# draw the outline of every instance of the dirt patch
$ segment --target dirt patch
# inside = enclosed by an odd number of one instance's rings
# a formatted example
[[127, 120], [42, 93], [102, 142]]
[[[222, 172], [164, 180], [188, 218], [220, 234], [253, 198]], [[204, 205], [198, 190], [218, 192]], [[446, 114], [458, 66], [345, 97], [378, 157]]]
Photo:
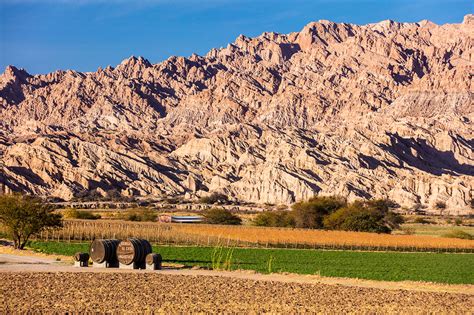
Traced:
[[[29, 257], [34, 258], [49, 260], [62, 261], [62, 262], [72, 264], [74, 259], [70, 256], [58, 255], [54, 255], [36, 252], [31, 250], [26, 249], [22, 250], [15, 249], [11, 246], [7, 244], [8, 245], [0, 246], [0, 254], [8, 255], [21, 256]], [[9, 241], [0, 240], [0, 241], [7, 242]]]

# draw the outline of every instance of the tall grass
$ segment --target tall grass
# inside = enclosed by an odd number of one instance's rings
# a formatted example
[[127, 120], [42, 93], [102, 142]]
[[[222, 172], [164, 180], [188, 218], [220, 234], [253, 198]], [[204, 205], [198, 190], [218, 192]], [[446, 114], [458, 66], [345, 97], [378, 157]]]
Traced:
[[230, 248], [227, 248], [221, 245], [216, 245], [213, 249], [211, 257], [211, 266], [213, 270], [226, 270], [230, 271], [232, 268], [232, 261], [233, 257], [234, 247]]
[[267, 263], [267, 271], [268, 273], [272, 273], [273, 271], [273, 263], [275, 259], [276, 258], [272, 255], [271, 255], [268, 260]]

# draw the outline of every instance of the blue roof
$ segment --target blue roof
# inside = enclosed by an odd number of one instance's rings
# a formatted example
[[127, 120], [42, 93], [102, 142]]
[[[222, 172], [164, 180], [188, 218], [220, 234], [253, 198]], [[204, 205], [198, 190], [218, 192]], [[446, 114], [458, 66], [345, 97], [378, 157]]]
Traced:
[[204, 218], [200, 216], [171, 216], [172, 219], [177, 220], [201, 220]]

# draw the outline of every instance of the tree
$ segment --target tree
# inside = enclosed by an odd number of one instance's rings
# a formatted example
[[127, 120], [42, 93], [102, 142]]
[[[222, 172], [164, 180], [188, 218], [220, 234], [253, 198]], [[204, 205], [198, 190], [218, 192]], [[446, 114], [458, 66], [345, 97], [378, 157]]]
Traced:
[[281, 210], [279, 211], [268, 211], [262, 212], [256, 215], [256, 216], [253, 220], [253, 224], [256, 226], [280, 227], [295, 227], [295, 222], [292, 213], [289, 211]]
[[403, 219], [400, 215], [390, 211], [385, 201], [381, 200], [371, 200], [366, 202], [356, 201], [332, 213], [324, 218], [324, 227], [328, 229], [354, 231], [384, 233], [390, 233], [392, 229], [399, 228], [400, 224], [403, 223]]
[[295, 203], [292, 207], [292, 212], [295, 222], [296, 227], [301, 228], [323, 228], [323, 217], [345, 206], [346, 204], [346, 200], [342, 198], [338, 197], [314, 197], [305, 202], [301, 202]]
[[153, 222], [157, 221], [158, 213], [152, 209], [150, 208], [133, 208], [125, 211], [121, 211], [118, 216], [118, 218], [125, 220], [132, 221], [141, 221], [145, 222], [146, 221]]
[[206, 210], [204, 213], [205, 222], [211, 224], [237, 225], [240, 225], [242, 221], [241, 218], [236, 215], [233, 214], [229, 211], [225, 209], [217, 208], [211, 208], [213, 209]]
[[447, 208], [445, 207], [447, 207], [445, 202], [441, 201], [437, 201], [435, 205], [436, 208], [440, 210], [443, 210]]
[[62, 216], [53, 212], [53, 207], [45, 203], [40, 199], [34, 197], [18, 195], [0, 195], [0, 222], [7, 227], [10, 235], [13, 239], [15, 249], [23, 249], [30, 236], [49, 228], [62, 227]]
[[82, 211], [72, 208], [64, 210], [64, 216], [65, 218], [78, 219], [92, 220], [96, 220], [101, 218], [101, 214], [95, 214], [90, 211], [82, 210]]
[[442, 215], [447, 206], [445, 202], [441, 201], [437, 201], [435, 204], [436, 210], [437, 208], [440, 212], [440, 215]]
[[364, 202], [363, 204], [364, 206], [372, 209], [376, 212], [380, 213], [383, 217], [382, 218], [382, 222], [388, 227], [392, 230], [400, 228], [400, 225], [405, 222], [401, 215], [390, 210], [399, 207], [399, 205], [389, 199], [373, 199]]
[[215, 192], [208, 196], [202, 197], [199, 200], [200, 203], [209, 204], [216, 204], [214, 203], [223, 204], [228, 204], [229, 202], [229, 197], [221, 193], [217, 193]]

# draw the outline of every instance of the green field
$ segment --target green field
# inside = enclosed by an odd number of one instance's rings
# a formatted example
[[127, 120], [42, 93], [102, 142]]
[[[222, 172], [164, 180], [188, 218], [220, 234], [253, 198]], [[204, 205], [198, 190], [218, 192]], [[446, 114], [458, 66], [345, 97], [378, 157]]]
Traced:
[[[286, 272], [302, 274], [318, 274], [322, 276], [358, 278], [377, 280], [398, 281], [407, 280], [446, 283], [457, 283], [474, 284], [474, 254], [410, 253], [388, 252], [327, 251], [317, 250], [271, 249], [254, 249], [234, 248], [231, 259], [231, 269], [238, 269], [255, 270], [262, 273], [275, 272]], [[212, 267], [213, 263], [212, 256], [216, 249], [205, 247], [181, 247], [153, 246], [154, 252], [160, 253], [163, 257], [164, 262], [179, 263], [188, 266], [197, 266]], [[35, 250], [48, 253], [71, 255], [78, 251], [88, 251], [88, 243], [30, 242], [29, 247]], [[228, 249], [223, 249], [222, 253], [225, 259]]]
[[[457, 231], [461, 230], [470, 234], [474, 236], [474, 226], [456, 226], [448, 225], [426, 224], [408, 223], [402, 225], [402, 228], [412, 229], [414, 235], [418, 235], [435, 236], [439, 237], [453, 232], [453, 231]], [[391, 234], [404, 234], [404, 230], [396, 230]]]

